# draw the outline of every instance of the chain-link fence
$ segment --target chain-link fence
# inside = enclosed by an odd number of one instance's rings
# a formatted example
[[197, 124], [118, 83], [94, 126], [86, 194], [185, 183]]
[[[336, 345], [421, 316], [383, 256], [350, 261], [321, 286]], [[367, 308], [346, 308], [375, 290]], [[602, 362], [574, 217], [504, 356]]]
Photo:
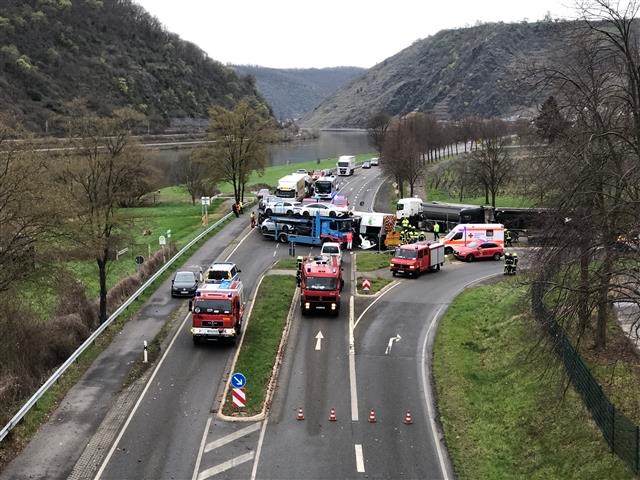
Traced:
[[626, 462], [634, 473], [640, 473], [640, 427], [622, 413], [617, 411], [615, 407], [604, 393], [601, 386], [586, 365], [552, 312], [548, 311], [544, 305], [543, 300], [545, 292], [545, 281], [539, 280], [534, 283], [532, 290], [532, 305], [534, 314], [551, 338], [553, 349], [563, 362], [567, 373], [576, 391], [580, 394], [592, 417], [600, 429], [611, 450]]

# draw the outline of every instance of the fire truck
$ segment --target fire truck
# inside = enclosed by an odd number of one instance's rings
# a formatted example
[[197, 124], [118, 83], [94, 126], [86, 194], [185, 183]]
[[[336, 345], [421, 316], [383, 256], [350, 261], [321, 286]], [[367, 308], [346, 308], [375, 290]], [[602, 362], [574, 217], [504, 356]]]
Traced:
[[237, 280], [226, 281], [216, 284], [206, 284], [198, 289], [194, 298], [189, 305], [192, 315], [192, 326], [191, 331], [194, 345], [198, 345], [200, 341], [214, 339], [235, 341], [240, 334], [243, 320], [245, 301], [242, 281]]
[[302, 314], [304, 315], [313, 310], [320, 310], [330, 312], [335, 315], [338, 315], [340, 308], [340, 294], [344, 286], [339, 259], [335, 256], [317, 256], [313, 257], [305, 257], [299, 262], [298, 283], [301, 289], [301, 304]]
[[416, 277], [426, 271], [439, 271], [444, 264], [445, 259], [444, 254], [445, 249], [443, 244], [438, 242], [416, 242], [418, 243], [402, 245], [397, 248], [393, 257], [390, 263], [390, 269], [394, 277], [400, 274], [405, 274], [411, 277]]

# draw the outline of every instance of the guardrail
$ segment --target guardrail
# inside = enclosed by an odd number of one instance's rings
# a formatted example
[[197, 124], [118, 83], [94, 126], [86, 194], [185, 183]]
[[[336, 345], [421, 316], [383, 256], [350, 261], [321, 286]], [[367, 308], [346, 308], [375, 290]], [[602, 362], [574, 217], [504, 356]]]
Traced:
[[[62, 365], [58, 368], [0, 431], [0, 441], [1, 443], [8, 434], [22, 419], [37, 402], [57, 381], [76, 360], [119, 315], [132, 303], [159, 277], [188, 250], [196, 243], [235, 214], [229, 213], [204, 230], [187, 244], [170, 259], [135, 292], [102, 324], [84, 341]], [[249, 205], [253, 202], [246, 202]]]

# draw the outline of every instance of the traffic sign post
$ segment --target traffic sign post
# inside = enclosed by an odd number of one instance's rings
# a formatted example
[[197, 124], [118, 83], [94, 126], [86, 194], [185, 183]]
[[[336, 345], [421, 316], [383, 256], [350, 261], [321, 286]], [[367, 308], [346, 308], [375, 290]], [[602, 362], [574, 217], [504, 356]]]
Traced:
[[202, 221], [205, 227], [208, 223], [208, 206], [210, 206], [210, 197], [206, 196], [202, 196], [201, 198], [202, 212]]
[[246, 377], [241, 372], [237, 372], [232, 375], [231, 380], [232, 386], [235, 388], [241, 388], [245, 387], [246, 383]]
[[164, 247], [166, 244], [166, 237], [162, 235], [160, 236], [159, 237], [159, 244], [162, 248], [163, 258], [163, 263], [166, 263], [165, 251]]
[[370, 280], [366, 279], [364, 279], [362, 283], [362, 287], [363, 291], [367, 293], [369, 292], [371, 287], [371, 283]]
[[244, 389], [245, 388], [233, 388], [232, 391], [232, 402], [234, 406], [238, 408], [242, 408], [246, 406], [246, 395]]
[[135, 258], [136, 268], [138, 271], [140, 267], [144, 262], [144, 258], [142, 255], [137, 255]]

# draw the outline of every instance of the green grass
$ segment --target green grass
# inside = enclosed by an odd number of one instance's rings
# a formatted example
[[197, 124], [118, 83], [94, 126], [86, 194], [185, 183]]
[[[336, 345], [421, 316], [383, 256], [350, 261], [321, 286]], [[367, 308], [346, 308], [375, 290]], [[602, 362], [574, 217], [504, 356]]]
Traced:
[[475, 288], [465, 292], [454, 301], [443, 318], [435, 341], [433, 373], [437, 390], [439, 409], [449, 452], [458, 478], [463, 479], [489, 478], [494, 479], [578, 479], [593, 478], [624, 479], [632, 477], [622, 461], [611, 453], [579, 397], [570, 387], [563, 396], [563, 384], [554, 367], [553, 353], [543, 344], [537, 343], [537, 324], [519, 309], [519, 298], [525, 291], [513, 281], [504, 281], [497, 284]]
[[[235, 371], [243, 372], [247, 379], [245, 390], [247, 398], [247, 407], [241, 410], [248, 415], [258, 414], [262, 409], [276, 356], [296, 286], [295, 277], [287, 275], [269, 275], [264, 278], [258, 291], [255, 296], [255, 300], [239, 356], [235, 367]], [[232, 405], [230, 390], [223, 410], [226, 415], [238, 411]]]
[[356, 254], [356, 272], [369, 272], [384, 269], [389, 269], [391, 257], [389, 253], [361, 252]]
[[[362, 294], [374, 294], [378, 292], [383, 289], [386, 285], [390, 284], [393, 280], [376, 276], [377, 277], [367, 276], [357, 276], [357, 293]], [[365, 278], [369, 279], [371, 283], [371, 287], [369, 291], [365, 292], [362, 288], [362, 283]]]
[[[436, 201], [452, 203], [459, 203], [475, 205], [489, 205], [485, 200], [484, 195], [464, 196], [461, 201], [459, 195], [450, 195], [441, 189], [428, 189], [428, 193], [426, 195], [425, 201]], [[530, 198], [518, 195], [510, 194], [501, 194], [496, 197], [496, 206], [501, 207], [517, 207], [526, 208], [534, 206], [534, 201]]]
[[276, 269], [297, 270], [297, 261], [295, 257], [290, 257], [288, 258], [284, 258], [277, 261], [273, 268]]
[[[314, 161], [298, 162], [287, 165], [281, 165], [266, 167], [262, 176], [255, 172], [250, 175], [247, 185], [264, 184], [274, 187], [277, 185], [278, 180], [284, 176], [292, 173], [298, 169], [315, 170], [319, 169], [336, 168], [337, 158], [322, 159], [319, 165]], [[232, 185], [225, 182], [221, 182], [216, 186], [223, 194], [233, 194]], [[359, 163], [376, 155], [371, 153], [369, 154], [360, 154], [355, 157]]]

